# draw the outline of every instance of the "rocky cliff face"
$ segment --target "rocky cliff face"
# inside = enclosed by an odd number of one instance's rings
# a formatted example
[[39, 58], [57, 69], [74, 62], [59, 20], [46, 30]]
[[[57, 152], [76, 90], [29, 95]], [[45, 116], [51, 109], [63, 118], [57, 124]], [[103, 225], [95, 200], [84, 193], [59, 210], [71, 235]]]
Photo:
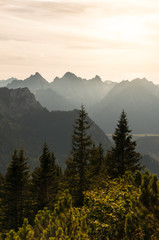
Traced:
[[14, 118], [22, 115], [28, 111], [43, 111], [43, 109], [39, 102], [38, 103], [35, 99], [35, 97], [28, 89], [28, 88], [9, 89], [7, 88], [0, 88], [0, 114], [5, 114], [8, 116], [13, 116]]

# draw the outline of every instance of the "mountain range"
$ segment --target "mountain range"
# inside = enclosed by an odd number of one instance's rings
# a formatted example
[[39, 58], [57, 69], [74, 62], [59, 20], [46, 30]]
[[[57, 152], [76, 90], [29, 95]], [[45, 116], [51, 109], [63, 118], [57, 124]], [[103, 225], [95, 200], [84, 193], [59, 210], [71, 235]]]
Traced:
[[[30, 92], [28, 88], [20, 88], [16, 89], [0, 88], [0, 146], [1, 144], [0, 153], [0, 172], [4, 173], [8, 164], [11, 160], [11, 156], [15, 148], [20, 148], [21, 146], [24, 148], [26, 155], [29, 159], [30, 165], [32, 169], [38, 165], [38, 158], [41, 153], [44, 142], [46, 142], [50, 148], [50, 150], [54, 152], [60, 165], [64, 168], [66, 159], [71, 149], [71, 142], [73, 130], [73, 127], [75, 120], [78, 116], [78, 110], [70, 111], [54, 111], [50, 112], [45, 108], [42, 107], [40, 103], [36, 101], [35, 96]], [[101, 142], [106, 152], [106, 150], [110, 147], [111, 144], [107, 137], [101, 129], [88, 117], [88, 121], [92, 123], [89, 132], [91, 134], [93, 142], [97, 145]]]
[[[26, 87], [34, 94], [37, 101], [39, 101], [41, 105], [51, 111], [73, 111], [75, 109], [79, 109], [81, 104], [84, 104], [89, 115], [99, 126], [106, 133], [113, 133], [121, 113], [123, 109], [127, 114], [129, 125], [132, 130], [132, 133], [154, 134], [159, 133], [159, 86], [144, 78], [140, 79], [138, 78], [131, 81], [126, 80], [119, 83], [108, 81], [103, 82], [97, 74], [94, 78], [88, 80], [78, 77], [74, 73], [67, 72], [62, 78], [57, 77], [51, 82], [49, 82], [38, 73], [32, 75], [26, 79], [20, 80], [13, 78], [4, 81], [0, 81], [0, 86], [5, 86], [10, 89], [22, 88]], [[152, 138], [148, 137], [148, 138], [137, 139], [138, 149], [144, 156], [144, 161], [151, 162], [155, 161], [159, 162], [159, 154], [155, 152], [157, 147], [156, 141]], [[145, 146], [141, 143], [145, 141]]]
[[62, 78], [57, 77], [50, 83], [43, 78], [39, 73], [35, 73], [35, 75], [31, 75], [28, 79], [20, 80], [15, 79], [11, 82], [6, 84], [5, 86], [11, 89], [19, 88], [28, 87], [31, 92], [35, 94], [36, 98], [42, 105], [50, 110], [72, 110], [75, 108], [79, 108], [83, 103], [86, 108], [88, 108], [102, 99], [116, 83], [110, 82], [112, 81], [107, 81], [103, 82], [100, 77], [96, 75], [95, 77], [89, 80], [83, 79], [68, 71]]
[[2, 81], [6, 83], [7, 88], [13, 89], [21, 87], [28, 87], [31, 92], [35, 94], [36, 99], [41, 103], [41, 105], [51, 111], [59, 110], [66, 111], [75, 109], [79, 109], [82, 104], [85, 106], [90, 116], [106, 133], [113, 133], [118, 119], [123, 109], [128, 115], [130, 126], [134, 133], [159, 133], [159, 86], [144, 78], [142, 79], [135, 79], [131, 81], [126, 80], [119, 83], [108, 81], [103, 82], [99, 76], [97, 75], [93, 78], [89, 80], [83, 79], [68, 71], [62, 78], [57, 77], [50, 83], [38, 73], [35, 74], [24, 80], [20, 80], [14, 79], [12, 82]]
[[117, 119], [119, 119], [120, 113], [124, 110], [127, 114], [130, 126], [134, 133], [159, 133], [159, 87], [151, 82], [145, 79], [136, 79], [130, 82], [128, 81], [123, 81], [115, 85], [103, 99], [91, 108], [89, 112], [91, 117], [95, 120], [104, 131], [108, 133], [113, 133], [117, 123]]

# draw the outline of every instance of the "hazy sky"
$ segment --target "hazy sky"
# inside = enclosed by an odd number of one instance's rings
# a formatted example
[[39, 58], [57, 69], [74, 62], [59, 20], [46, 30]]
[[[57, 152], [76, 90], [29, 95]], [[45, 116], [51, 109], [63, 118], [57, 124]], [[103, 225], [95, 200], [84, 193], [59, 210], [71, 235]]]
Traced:
[[85, 0], [75, 1], [59, 0], [0, 0], [0, 79], [6, 79], [12, 76], [23, 79], [38, 71], [49, 81], [53, 80], [55, 76], [61, 77], [66, 71], [70, 71], [81, 77], [91, 78], [97, 74], [104, 80], [109, 80], [118, 81], [140, 77], [144, 77], [159, 84], [159, 0], [105, 0], [101, 1]]

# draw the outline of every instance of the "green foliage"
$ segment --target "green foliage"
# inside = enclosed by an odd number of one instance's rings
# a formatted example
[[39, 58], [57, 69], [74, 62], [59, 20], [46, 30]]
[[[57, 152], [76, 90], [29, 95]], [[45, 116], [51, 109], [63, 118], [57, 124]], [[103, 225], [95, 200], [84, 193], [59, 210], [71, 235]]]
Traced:
[[109, 239], [113, 240], [118, 239], [118, 240], [124, 238], [124, 233], [125, 217], [129, 211], [131, 204], [131, 199], [133, 195], [134, 202], [137, 198], [137, 194], [135, 186], [132, 185], [132, 183], [127, 183], [126, 179], [119, 179], [117, 180], [109, 180], [105, 182], [105, 186], [100, 189], [99, 188], [95, 190], [86, 192], [86, 209], [88, 216], [88, 222], [90, 226], [91, 231], [90, 233], [91, 239], [101, 240], [105, 239]]
[[59, 199], [55, 207], [54, 211], [48, 210], [47, 208], [39, 211], [35, 218], [34, 226], [32, 227], [28, 224], [28, 220], [24, 219], [23, 225], [16, 233], [12, 230], [8, 233], [5, 239], [8, 240], [37, 240], [35, 239], [42, 240], [61, 240], [65, 239], [70, 240], [76, 240], [89, 239], [88, 234], [88, 229], [86, 221], [86, 215], [82, 213], [79, 209], [72, 207], [72, 199], [67, 191], [59, 195]]
[[28, 219], [24, 219], [23, 225], [22, 226], [17, 233], [17, 240], [33, 240], [34, 238], [34, 232], [32, 227], [30, 227], [32, 226], [28, 224]]
[[50, 214], [49, 224], [48, 224], [47, 228], [44, 229], [41, 236], [41, 239], [46, 240], [51, 238], [49, 237], [55, 237], [55, 239], [68, 239], [72, 240], [77, 239], [87, 239], [88, 237], [87, 232], [86, 217], [81, 215], [79, 210], [75, 208], [72, 207], [72, 199], [68, 192], [65, 192], [65, 193], [59, 196], [59, 200], [55, 207], [54, 211], [52, 215]]
[[[142, 240], [159, 239], [159, 203], [158, 188], [158, 184], [155, 184], [156, 180], [156, 176], [152, 176], [146, 172], [142, 175], [142, 182], [140, 186], [136, 186], [135, 177], [129, 172], [121, 178], [117, 178], [113, 180], [108, 179], [105, 183], [103, 182], [98, 188], [91, 191], [86, 191], [85, 208], [85, 212], [87, 212], [87, 217], [88, 225], [90, 230], [89, 235], [90, 239], [95, 240], [103, 240], [107, 239], [112, 240]], [[144, 189], [148, 189], [147, 193], [149, 197], [144, 200], [144, 202], [142, 197]], [[152, 196], [155, 194], [158, 200], [154, 201]]]
[[[12, 230], [8, 233], [4, 239], [13, 240], [27, 239], [36, 240], [75, 240], [81, 240], [85, 239], [90, 240], [159, 240], [159, 208], [158, 181], [155, 175], [153, 176], [146, 172], [143, 174], [140, 173], [141, 179], [141, 184], [136, 184], [136, 174], [134, 177], [131, 172], [126, 172], [126, 174], [121, 177], [113, 179], [108, 178], [99, 183], [97, 188], [85, 192], [85, 199], [83, 207], [77, 208], [72, 206], [72, 198], [68, 191], [59, 194], [57, 203], [55, 205], [54, 210], [49, 210], [47, 207], [39, 211], [35, 218], [33, 226], [29, 225], [28, 220], [24, 218], [24, 222], [21, 228], [16, 232]], [[145, 189], [149, 197], [144, 202], [142, 196]], [[155, 202], [153, 198], [154, 194], [157, 197]]]
[[5, 240], [17, 240], [17, 235], [15, 231], [14, 230], [10, 230], [10, 232], [6, 234], [6, 236]]
[[125, 230], [124, 228], [125, 232], [125, 235], [124, 240], [129, 240], [133, 239], [133, 236], [135, 229], [132, 216], [130, 213], [128, 213], [125, 218]]

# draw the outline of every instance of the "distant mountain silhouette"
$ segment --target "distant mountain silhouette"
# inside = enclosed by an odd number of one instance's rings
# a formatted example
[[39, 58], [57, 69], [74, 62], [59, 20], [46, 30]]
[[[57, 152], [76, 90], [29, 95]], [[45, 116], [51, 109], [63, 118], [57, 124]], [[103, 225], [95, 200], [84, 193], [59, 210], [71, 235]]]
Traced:
[[44, 89], [48, 87], [49, 85], [49, 84], [37, 71], [35, 74], [30, 76], [31, 77], [24, 79], [26, 80], [14, 80], [6, 86], [11, 89], [22, 88], [26, 87], [29, 88], [30, 91], [34, 93], [38, 90], [40, 89]]
[[37, 73], [22, 81], [18, 80], [14, 80], [6, 86], [10, 88], [28, 87], [35, 95], [36, 99], [45, 107], [50, 110], [72, 110], [80, 107], [83, 103], [91, 117], [106, 133], [113, 133], [122, 110], [124, 109], [128, 116], [130, 127], [134, 133], [159, 133], [159, 87], [146, 79], [145, 78], [141, 79], [138, 78], [131, 81], [123, 81], [120, 83], [115, 83], [108, 81], [103, 82], [99, 76], [97, 75], [93, 78], [89, 80], [83, 79], [70, 72], [66, 72], [62, 78], [57, 77], [50, 83], [45, 80], [39, 73]]
[[[38, 165], [38, 158], [41, 154], [43, 143], [46, 141], [52, 151], [54, 151], [57, 158], [62, 167], [64, 167], [66, 157], [69, 152], [71, 148], [71, 139], [73, 131], [73, 126], [76, 119], [78, 115], [78, 110], [70, 111], [66, 112], [62, 111], [54, 111], [50, 112], [46, 109], [42, 107], [40, 103], [35, 100], [35, 96], [26, 88], [16, 89], [0, 88], [0, 146], [1, 144], [0, 153], [0, 172], [4, 173], [8, 164], [11, 159], [11, 155], [14, 149], [23, 146], [32, 168]], [[93, 141], [97, 144], [101, 142], [106, 150], [110, 147], [110, 142], [101, 129], [93, 122], [90, 130], [92, 137]], [[92, 121], [89, 117], [87, 121]]]
[[115, 84], [115, 83], [110, 84], [112, 83], [107, 84], [106, 82], [102, 82], [101, 78], [100, 77], [96, 75], [95, 78], [88, 80], [77, 77], [75, 74], [68, 72], [61, 78], [56, 77], [52, 83], [51, 84], [52, 89], [73, 103], [76, 107], [81, 105], [82, 104], [83, 104], [88, 108], [95, 103], [100, 101]]
[[143, 162], [145, 166], [149, 169], [151, 173], [156, 173], [159, 177], [159, 136], [143, 136], [145, 137], [140, 137], [136, 140], [137, 144], [137, 149], [143, 156]]
[[137, 145], [138, 151], [139, 151], [143, 154], [145, 155], [149, 155], [154, 158], [158, 160], [159, 163], [159, 136], [143, 136], [145, 137], [140, 137], [135, 141], [137, 141]]
[[110, 90], [116, 83], [110, 82], [112, 81], [107, 81], [103, 82], [99, 76], [97, 75], [93, 78], [89, 80], [83, 79], [70, 72], [66, 72], [62, 78], [56, 77], [53, 82], [49, 83], [38, 73], [35, 74], [24, 80], [18, 80], [14, 79], [13, 81], [6, 84], [8, 88], [13, 89], [27, 87], [33, 93], [34, 93], [37, 99], [42, 105], [50, 110], [72, 110], [75, 108], [79, 108], [80, 105], [84, 104], [88, 110], [90, 106], [91, 106], [100, 101]]
[[158, 86], [157, 86], [145, 79], [136, 79], [130, 82], [128, 81], [124, 81], [114, 86], [105, 97], [98, 103], [92, 107], [90, 111], [90, 115], [97, 124], [107, 133], [113, 133], [120, 115], [123, 109], [128, 114], [128, 118], [130, 126], [134, 133], [159, 133], [159, 93], [158, 95], [159, 90]]
[[10, 83], [16, 80], [19, 80], [16, 78], [10, 77], [12, 78], [10, 78], [6, 80], [0, 80], [0, 87], [5, 87]]

